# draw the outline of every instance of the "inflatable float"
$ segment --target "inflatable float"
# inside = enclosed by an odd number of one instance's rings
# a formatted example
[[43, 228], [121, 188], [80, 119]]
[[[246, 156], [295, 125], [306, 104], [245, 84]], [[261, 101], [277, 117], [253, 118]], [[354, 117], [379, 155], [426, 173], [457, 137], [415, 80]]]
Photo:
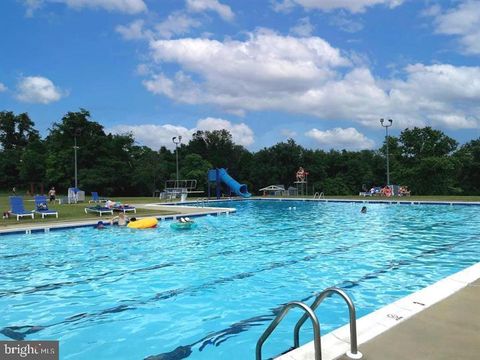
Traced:
[[128, 228], [139, 229], [155, 228], [158, 224], [158, 220], [157, 219], [153, 217], [148, 217], [150, 218], [145, 218], [134, 221], [130, 221], [127, 226]]
[[196, 227], [196, 224], [193, 222], [175, 222], [170, 224], [170, 227], [175, 230], [187, 230], [192, 229]]

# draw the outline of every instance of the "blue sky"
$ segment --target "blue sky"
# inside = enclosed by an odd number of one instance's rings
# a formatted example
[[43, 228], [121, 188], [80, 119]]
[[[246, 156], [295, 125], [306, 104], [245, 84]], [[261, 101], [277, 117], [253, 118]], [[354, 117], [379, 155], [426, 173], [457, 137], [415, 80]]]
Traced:
[[172, 148], [171, 136], [181, 135], [187, 140], [196, 129], [210, 130], [224, 128], [230, 130], [236, 142], [254, 151], [291, 137], [306, 147], [328, 149], [353, 149], [378, 148], [383, 140], [384, 132], [379, 123], [381, 117], [394, 119], [392, 133], [397, 134], [406, 127], [431, 125], [462, 142], [480, 137], [480, 0], [474, 0], [186, 0], [5, 0], [0, 3], [0, 110], [28, 112], [43, 134], [67, 112], [85, 108], [110, 132], [132, 132], [139, 143], [156, 148], [162, 145]]

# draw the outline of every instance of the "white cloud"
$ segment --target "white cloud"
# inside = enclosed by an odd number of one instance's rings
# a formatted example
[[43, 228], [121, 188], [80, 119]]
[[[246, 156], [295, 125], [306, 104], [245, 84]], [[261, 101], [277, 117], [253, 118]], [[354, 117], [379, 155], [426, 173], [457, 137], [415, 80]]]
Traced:
[[119, 25], [114, 29], [119, 33], [120, 33], [125, 40], [136, 40], [147, 39], [151, 38], [151, 32], [144, 29], [144, 20], [139, 19], [134, 21], [127, 25]]
[[170, 38], [175, 35], [180, 35], [188, 33], [193, 28], [201, 26], [201, 23], [197, 20], [187, 15], [182, 12], [174, 12], [167, 17], [164, 21], [156, 25], [155, 28], [158, 35], [163, 38]]
[[17, 99], [24, 102], [47, 104], [60, 100], [60, 99], [67, 94], [59, 88], [55, 86], [53, 82], [47, 78], [39, 76], [30, 76], [21, 78], [17, 87]]
[[301, 18], [298, 22], [296, 26], [292, 27], [290, 30], [291, 33], [302, 37], [307, 37], [311, 35], [314, 30], [314, 26], [311, 23], [309, 17], [304, 17], [306, 18]]
[[391, 114], [395, 112], [400, 116], [414, 120], [418, 120], [420, 125], [425, 124], [436, 124], [451, 128], [480, 128], [480, 67], [458, 67], [446, 64], [439, 64], [427, 66], [422, 64], [417, 64], [406, 66], [405, 71], [407, 76], [406, 80], [392, 80], [390, 92]]
[[171, 149], [175, 147], [172, 141], [172, 137], [181, 135], [183, 143], [188, 143], [192, 137], [193, 133], [199, 130], [209, 131], [226, 129], [232, 134], [232, 138], [235, 143], [244, 146], [248, 146], [254, 143], [254, 133], [245, 123], [235, 124], [227, 120], [210, 117], [198, 120], [196, 127], [190, 129], [185, 127], [168, 124], [160, 125], [150, 124], [138, 125], [134, 126], [130, 125], [118, 125], [109, 130], [116, 134], [126, 133], [132, 133], [136, 141], [153, 149], [158, 149], [162, 146]]
[[232, 124], [230, 121], [222, 119], [209, 117], [204, 119], [199, 120], [197, 124], [197, 129], [200, 130], [212, 131], [215, 130], [226, 130], [230, 132], [232, 136], [233, 141], [237, 144], [245, 146], [251, 146], [254, 142], [254, 134], [252, 130], [249, 126], [244, 123], [236, 124]]
[[329, 21], [330, 25], [334, 26], [338, 28], [343, 31], [350, 33], [354, 33], [359, 31], [363, 29], [363, 24], [359, 21], [354, 20], [350, 17], [342, 10], [337, 14], [332, 16]]
[[71, 8], [78, 10], [85, 8], [102, 9], [110, 11], [120, 12], [130, 14], [136, 14], [147, 11], [147, 6], [143, 0], [24, 0], [24, 4], [27, 9], [27, 16], [33, 16], [33, 12], [42, 6], [47, 3], [62, 3]]
[[304, 37], [282, 36], [264, 29], [250, 34], [245, 41], [198, 39], [190, 38], [150, 41], [151, 60], [160, 65], [167, 63], [175, 64], [179, 69], [173, 76], [168, 73], [153, 73], [142, 83], [151, 92], [187, 104], [212, 104], [232, 113], [243, 114], [247, 111], [279, 111], [312, 115], [323, 120], [352, 120], [367, 126], [377, 127], [379, 117], [393, 117], [398, 127], [429, 125], [456, 128], [480, 128], [480, 67], [458, 67], [446, 64], [426, 65], [422, 64], [410, 65], [398, 71], [394, 79], [375, 78], [366, 64], [358, 64], [353, 55], [343, 53], [319, 37]]
[[362, 149], [371, 149], [374, 145], [374, 141], [371, 140], [354, 128], [350, 127], [351, 128], [335, 128], [330, 130], [322, 131], [314, 128], [305, 133], [306, 136], [312, 138], [320, 147], [330, 149], [330, 148], [355, 150]]
[[191, 139], [192, 133], [190, 129], [180, 126], [168, 124], [163, 125], [147, 124], [133, 126], [131, 125], [119, 125], [115, 126], [108, 131], [118, 134], [131, 133], [137, 142], [156, 150], [163, 146], [170, 149], [176, 148], [171, 139], [175, 136], [182, 136], [182, 142], [186, 143]]
[[4, 92], [5, 91], [9, 89], [4, 85], [4, 84], [0, 82], [0, 92]]
[[273, 1], [273, 9], [276, 11], [288, 11], [295, 6], [300, 6], [307, 10], [314, 10], [329, 11], [339, 9], [343, 9], [355, 13], [363, 12], [369, 7], [377, 5], [383, 5], [390, 8], [394, 8], [402, 4], [405, 0], [284, 0], [282, 1]]
[[466, 0], [468, 1], [463, 1], [455, 8], [443, 12], [437, 7], [431, 8], [424, 14], [434, 16], [434, 21], [436, 29], [436, 33], [448, 35], [458, 36], [464, 52], [468, 54], [480, 55], [480, 1], [476, 0]]
[[235, 16], [233, 12], [229, 6], [222, 4], [217, 0], [187, 0], [187, 7], [189, 11], [196, 12], [213, 11], [215, 12], [226, 21], [231, 21]]

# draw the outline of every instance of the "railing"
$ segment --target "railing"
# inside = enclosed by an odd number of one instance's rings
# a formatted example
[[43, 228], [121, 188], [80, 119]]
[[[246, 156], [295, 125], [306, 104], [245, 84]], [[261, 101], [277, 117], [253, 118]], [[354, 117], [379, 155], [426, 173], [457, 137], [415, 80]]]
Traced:
[[[354, 359], [359, 359], [363, 356], [358, 350], [357, 338], [356, 323], [356, 313], [354, 304], [350, 298], [342, 289], [332, 287], [326, 289], [319, 294], [314, 301], [310, 308], [314, 312], [324, 299], [336, 293], [342, 297], [345, 301], [348, 307], [349, 311], [350, 333], [350, 337], [351, 349], [346, 354], [349, 358]], [[308, 317], [305, 313], [297, 323], [294, 330], [294, 348], [299, 348], [299, 335], [300, 329], [307, 319]]]
[[202, 199], [197, 199], [197, 202], [199, 205], [200, 203], [202, 208], [205, 207], [205, 202], [208, 202], [208, 199], [206, 198], [200, 198]]
[[264, 343], [271, 334], [286, 315], [288, 311], [295, 307], [302, 309], [305, 313], [301, 319], [306, 318], [304, 319], [310, 318], [313, 326], [314, 338], [315, 360], [321, 360], [321, 347], [320, 330], [320, 326], [317, 318], [314, 312], [310, 307], [305, 304], [301, 302], [290, 302], [285, 305], [280, 312], [261, 336], [258, 341], [256, 347], [256, 360], [262, 360], [262, 347]]
[[325, 197], [324, 192], [319, 192], [321, 193], [316, 192], [314, 195], [313, 199], [318, 199], [316, 198], [320, 199]]

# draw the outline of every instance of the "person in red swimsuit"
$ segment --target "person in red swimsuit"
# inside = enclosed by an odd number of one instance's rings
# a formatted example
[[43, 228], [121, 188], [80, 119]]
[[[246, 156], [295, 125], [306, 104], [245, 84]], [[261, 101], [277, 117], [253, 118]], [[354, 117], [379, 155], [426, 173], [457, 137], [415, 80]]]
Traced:
[[296, 173], [296, 177], [297, 181], [304, 181], [305, 177], [305, 170], [302, 168], [304, 167], [300, 167], [298, 171]]

